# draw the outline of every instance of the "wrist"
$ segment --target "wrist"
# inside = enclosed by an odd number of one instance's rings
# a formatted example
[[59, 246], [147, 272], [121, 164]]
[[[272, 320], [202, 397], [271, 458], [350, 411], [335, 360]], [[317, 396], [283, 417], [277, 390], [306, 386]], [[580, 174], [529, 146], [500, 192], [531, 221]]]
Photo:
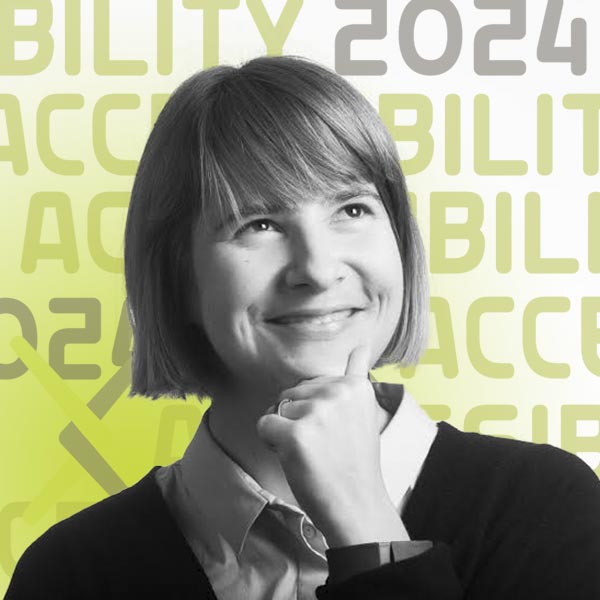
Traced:
[[328, 528], [324, 528], [323, 533], [330, 548], [333, 548], [393, 540], [402, 541], [409, 541], [410, 537], [400, 517], [392, 503], [388, 501], [367, 510], [358, 511], [351, 513], [338, 513], [338, 519]]

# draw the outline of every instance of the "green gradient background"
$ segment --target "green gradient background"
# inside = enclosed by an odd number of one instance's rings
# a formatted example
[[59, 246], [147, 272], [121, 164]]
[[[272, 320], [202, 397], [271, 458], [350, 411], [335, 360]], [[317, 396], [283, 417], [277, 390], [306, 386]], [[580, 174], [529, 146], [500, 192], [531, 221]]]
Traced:
[[[415, 93], [428, 95], [434, 106], [435, 157], [426, 170], [408, 177], [409, 188], [416, 194], [418, 219], [429, 250], [429, 194], [433, 191], [472, 191], [484, 198], [486, 253], [478, 267], [464, 274], [435, 274], [431, 279], [432, 296], [447, 298], [451, 309], [459, 375], [445, 378], [439, 365], [424, 365], [408, 380], [394, 367], [377, 373], [378, 378], [403, 382], [436, 419], [445, 418], [458, 427], [544, 442], [544, 418], [534, 428], [532, 416], [535, 405], [548, 415], [547, 442], [578, 452], [600, 475], [600, 409], [598, 401], [598, 377], [587, 370], [581, 359], [580, 298], [597, 295], [599, 276], [587, 271], [587, 194], [600, 190], [596, 177], [583, 174], [581, 117], [560, 107], [566, 93], [599, 93], [593, 82], [599, 81], [598, 42], [592, 32], [600, 26], [600, 8], [595, 1], [566, 0], [560, 43], [568, 43], [568, 24], [574, 16], [588, 21], [588, 73], [575, 78], [566, 64], [539, 64], [535, 58], [536, 36], [544, 6], [529, 7], [527, 39], [494, 47], [499, 57], [526, 59], [528, 70], [524, 77], [477, 77], [472, 68], [473, 35], [479, 26], [504, 20], [502, 12], [462, 9], [463, 48], [459, 62], [446, 74], [428, 78], [409, 71], [399, 55], [396, 33], [402, 3], [388, 7], [388, 37], [376, 42], [354, 42], [353, 56], [387, 60], [386, 76], [349, 78], [377, 106], [380, 93]], [[63, 392], [49, 393], [46, 387], [49, 338], [60, 329], [83, 326], [82, 314], [54, 314], [49, 307], [50, 298], [97, 298], [101, 305], [101, 339], [96, 343], [67, 345], [65, 363], [94, 363], [102, 369], [98, 380], [65, 380], [82, 407], [122, 368], [111, 360], [124, 294], [123, 274], [106, 272], [93, 263], [88, 246], [87, 217], [90, 200], [102, 191], [130, 191], [133, 177], [109, 174], [99, 165], [92, 147], [92, 110], [98, 98], [112, 93], [134, 93], [142, 97], [139, 110], [114, 112], [108, 120], [108, 144], [115, 157], [138, 158], [150, 128], [150, 95], [167, 93], [203, 64], [202, 11], [186, 10], [175, 1], [173, 74], [156, 74], [155, 3], [132, 0], [111, 4], [111, 57], [121, 59], [142, 58], [149, 63], [146, 76], [98, 76], [93, 69], [91, 2], [82, 1], [81, 73], [72, 76], [64, 73], [64, 2], [53, 1], [55, 53], [52, 62], [43, 72], [28, 76], [0, 76], [0, 93], [15, 95], [20, 101], [29, 166], [26, 175], [16, 176], [8, 162], [0, 162], [1, 199], [0, 242], [2, 264], [0, 297], [16, 298], [26, 304], [34, 316], [38, 335], [37, 352], [42, 363], [16, 379], [0, 381], [0, 592], [4, 592], [15, 561], [27, 545], [58, 520], [106, 496], [107, 491], [76, 462], [58, 438], [73, 418], [56, 400]], [[107, 415], [89, 426], [105, 438], [99, 448], [127, 486], [133, 484], [155, 464], [168, 464], [182, 453], [208, 402], [128, 399], [123, 385]], [[33, 273], [22, 273], [21, 264], [30, 197], [39, 191], [60, 191], [70, 196], [79, 263], [76, 273], [66, 273], [61, 260], [40, 260]], [[339, 11], [332, 3], [304, 1], [283, 51], [307, 56], [333, 67], [335, 34], [343, 25], [368, 21], [368, 11]], [[525, 177], [480, 177], [472, 168], [472, 97], [487, 93], [493, 106], [492, 127], [493, 155], [504, 158], [527, 158], [531, 169]], [[484, 377], [472, 367], [466, 351], [465, 316], [468, 305], [481, 296], [510, 296], [516, 302], [514, 312], [485, 317], [482, 328], [482, 348], [490, 360], [514, 363], [515, 377], [503, 380]], [[551, 379], [535, 374], [523, 358], [522, 313], [529, 300], [543, 295], [569, 297], [570, 312], [541, 317], [538, 334], [539, 351], [549, 360], [569, 363], [572, 371], [567, 379]], [[573, 256], [579, 259], [580, 269], [574, 275], [531, 275], [523, 269], [523, 196], [531, 190], [542, 194], [542, 254], [549, 256]], [[80, 177], [53, 174], [41, 163], [36, 146], [36, 109], [44, 96], [57, 93], [82, 93], [86, 102], [80, 111], [56, 111], [51, 124], [53, 148], [60, 157], [82, 160], [86, 168]], [[235, 64], [266, 51], [244, 1], [238, 8], [221, 13], [220, 62]], [[535, 173], [535, 99], [544, 92], [555, 99], [555, 171], [545, 178]], [[449, 92], [460, 95], [464, 110], [462, 136], [464, 153], [460, 175], [446, 176], [443, 163], [443, 100]], [[495, 195], [503, 190], [513, 194], [513, 268], [509, 274], [497, 274], [494, 260]], [[102, 243], [109, 255], [121, 256], [125, 210], [110, 210], [103, 216]], [[22, 334], [14, 317], [0, 313], [0, 363], [11, 363], [17, 354], [12, 339]], [[431, 57], [439, 55], [440, 21], [429, 17], [419, 24], [420, 50]], [[46, 211], [41, 241], [57, 241], [57, 228], [53, 211]], [[475, 423], [472, 409], [486, 405], [500, 407], [498, 415], [485, 408], [488, 423]], [[28, 522], [19, 516], [27, 505], [40, 509]], [[5, 120], [0, 110], [0, 146], [7, 143]], [[275, 19], [284, 2], [264, 2]], [[401, 156], [412, 156], [413, 144], [398, 144]], [[570, 409], [580, 421], [578, 425], [566, 423]], [[430, 347], [438, 346], [434, 322]], [[36, 50], [23, 48], [25, 58]], [[49, 486], [61, 476], [54, 490]]]

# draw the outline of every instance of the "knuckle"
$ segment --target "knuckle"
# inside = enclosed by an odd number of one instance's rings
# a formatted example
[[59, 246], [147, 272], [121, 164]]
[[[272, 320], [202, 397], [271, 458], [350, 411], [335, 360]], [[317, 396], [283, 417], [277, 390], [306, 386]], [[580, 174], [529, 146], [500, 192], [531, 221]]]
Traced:
[[357, 394], [357, 389], [356, 382], [348, 380], [348, 378], [343, 379], [337, 384], [338, 394], [346, 400], [354, 398]]
[[269, 427], [269, 420], [270, 415], [263, 415], [263, 416], [259, 418], [256, 424], [256, 426], [258, 433], [263, 435], [268, 433]]
[[323, 427], [331, 420], [331, 416], [338, 413], [338, 404], [334, 401], [329, 402], [321, 402], [317, 403], [313, 412], [313, 418], [314, 424], [318, 427]]
[[300, 452], [305, 448], [310, 445], [310, 441], [312, 436], [312, 425], [306, 420], [297, 420], [291, 430], [291, 434], [290, 438], [291, 446], [296, 452]]

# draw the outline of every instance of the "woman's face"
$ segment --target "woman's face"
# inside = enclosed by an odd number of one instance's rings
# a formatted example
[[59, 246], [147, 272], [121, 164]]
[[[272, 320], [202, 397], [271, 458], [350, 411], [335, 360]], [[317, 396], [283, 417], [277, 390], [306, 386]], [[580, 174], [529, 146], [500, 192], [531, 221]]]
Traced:
[[388, 216], [374, 186], [366, 183], [351, 185], [327, 196], [308, 197], [293, 208], [265, 214], [253, 213], [249, 198], [250, 212], [243, 217], [241, 225], [226, 224], [211, 228], [198, 224], [193, 237], [193, 263], [198, 292], [193, 308], [193, 318], [205, 331], [214, 349], [231, 372], [232, 384], [280, 390], [297, 384], [300, 380], [328, 375], [343, 376], [350, 352], [359, 345], [369, 345], [372, 366], [382, 354], [396, 329], [403, 303], [403, 275], [401, 258]]

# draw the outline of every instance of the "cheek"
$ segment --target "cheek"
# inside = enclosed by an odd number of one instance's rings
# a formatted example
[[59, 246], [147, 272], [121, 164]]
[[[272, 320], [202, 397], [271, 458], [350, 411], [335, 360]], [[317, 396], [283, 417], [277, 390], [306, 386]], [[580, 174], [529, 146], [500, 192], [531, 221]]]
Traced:
[[388, 244], [374, 268], [373, 275], [376, 279], [381, 302], [377, 330], [374, 334], [377, 340], [376, 351], [379, 358], [389, 344], [399, 324], [404, 302], [404, 286], [403, 265], [395, 239], [392, 235], [392, 244]]
[[216, 252], [197, 271], [197, 280], [199, 284], [200, 294], [199, 302], [203, 320], [209, 329], [211, 321], [215, 328], [220, 327], [229, 328], [241, 320], [247, 319], [252, 313], [253, 307], [261, 297], [267, 284], [264, 279], [264, 271], [260, 269], [260, 265], [246, 257], [224, 252], [220, 253]]
[[387, 325], [393, 327], [398, 323], [402, 309], [404, 297], [404, 291], [402, 265], [399, 260], [393, 264], [389, 264], [382, 277], [382, 287], [387, 305], [386, 307]]
[[369, 272], [373, 282], [387, 301], [394, 305], [398, 303], [402, 304], [403, 294], [403, 265], [395, 238], [392, 232], [388, 231], [373, 239], [373, 243], [369, 246]]

